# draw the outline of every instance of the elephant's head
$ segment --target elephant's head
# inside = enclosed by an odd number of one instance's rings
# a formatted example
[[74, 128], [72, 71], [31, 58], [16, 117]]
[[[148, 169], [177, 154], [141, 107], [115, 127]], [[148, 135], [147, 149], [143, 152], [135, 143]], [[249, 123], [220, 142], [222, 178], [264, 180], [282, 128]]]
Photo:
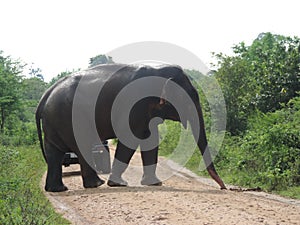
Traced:
[[[202, 110], [200, 105], [199, 98], [197, 91], [193, 86], [187, 75], [183, 71], [180, 67], [169, 66], [161, 68], [159, 74], [167, 79], [162, 89], [162, 92], [158, 107], [162, 118], [181, 122], [184, 127], [187, 128], [187, 121], [191, 124], [193, 135], [198, 146], [202, 154], [207, 170], [212, 178], [220, 185], [221, 189], [226, 189], [225, 185], [221, 179], [218, 175], [213, 164], [208, 146], [203, 117]], [[179, 113], [178, 108], [169, 102], [168, 99], [173, 99], [179, 106], [183, 107], [184, 113]], [[180, 88], [176, 88], [177, 84]], [[173, 83], [175, 86], [170, 85]], [[181, 92], [184, 91], [185, 93]]]

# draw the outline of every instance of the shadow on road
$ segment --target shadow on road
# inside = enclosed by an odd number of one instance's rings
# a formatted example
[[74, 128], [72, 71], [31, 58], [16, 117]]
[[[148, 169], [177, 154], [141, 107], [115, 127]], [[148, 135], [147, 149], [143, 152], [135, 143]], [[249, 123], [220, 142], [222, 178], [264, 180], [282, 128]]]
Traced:
[[113, 187], [104, 186], [96, 188], [91, 188], [74, 190], [70, 190], [65, 192], [57, 193], [52, 193], [52, 195], [65, 196], [70, 196], [95, 194], [99, 194], [120, 193], [125, 193], [133, 192], [131, 193], [146, 192], [168, 192], [187, 193], [195, 193], [202, 194], [204, 193], [209, 195], [210, 194], [214, 195], [215, 194], [223, 194], [227, 191], [225, 190], [192, 190], [180, 188], [177, 188], [165, 186], [156, 187], [152, 186], [143, 186], [137, 187], [133, 186], [123, 187]]

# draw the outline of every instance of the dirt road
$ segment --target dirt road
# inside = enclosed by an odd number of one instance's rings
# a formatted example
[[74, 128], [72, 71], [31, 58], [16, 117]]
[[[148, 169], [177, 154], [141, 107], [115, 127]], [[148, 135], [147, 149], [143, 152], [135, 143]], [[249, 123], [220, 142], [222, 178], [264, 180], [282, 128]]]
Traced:
[[[300, 201], [296, 200], [286, 199], [261, 192], [238, 192], [219, 190], [215, 184], [209, 179], [201, 178], [196, 176], [188, 170], [182, 170], [164, 182], [163, 186], [159, 187], [151, 187], [139, 185], [141, 173], [140, 167], [133, 166], [128, 169], [124, 176], [129, 182], [130, 187], [113, 188], [109, 187], [105, 184], [95, 189], [83, 189], [80, 175], [71, 175], [75, 171], [79, 171], [79, 165], [74, 165], [64, 169], [65, 175], [63, 179], [70, 191], [62, 193], [46, 193], [47, 196], [58, 211], [74, 224], [132, 224], [136, 225], [147, 224], [214, 224], [223, 224], [227, 225], [232, 224], [285, 224], [289, 225], [294, 224], [300, 224]], [[140, 157], [136, 154], [131, 165], [140, 165]], [[107, 179], [103, 174], [100, 178]]]

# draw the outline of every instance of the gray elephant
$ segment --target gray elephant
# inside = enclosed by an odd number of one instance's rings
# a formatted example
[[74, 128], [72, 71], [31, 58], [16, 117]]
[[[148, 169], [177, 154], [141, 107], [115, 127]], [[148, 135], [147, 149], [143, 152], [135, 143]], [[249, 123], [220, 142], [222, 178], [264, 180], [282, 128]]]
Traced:
[[[46, 191], [57, 192], [68, 190], [62, 181], [62, 161], [66, 152], [75, 152], [78, 156], [84, 188], [91, 188], [98, 187], [105, 182], [99, 178], [78, 145], [78, 141], [74, 132], [74, 112], [80, 113], [88, 108], [88, 104], [75, 107], [74, 99], [81, 96], [80, 89], [88, 93], [95, 85], [102, 88], [97, 94], [92, 111], [94, 112], [91, 124], [95, 124], [99, 140], [106, 140], [118, 137], [118, 142], [110, 176], [107, 185], [112, 186], [126, 186], [127, 182], [121, 178], [128, 165], [130, 160], [138, 146], [140, 146], [144, 172], [141, 184], [146, 185], [161, 185], [161, 181], [156, 176], [156, 167], [158, 155], [158, 123], [153, 125], [152, 118], [161, 118], [161, 122], [167, 119], [180, 122], [185, 126], [190, 122], [195, 140], [203, 156], [209, 174], [219, 185], [223, 189], [227, 189], [216, 171], [209, 152], [204, 126], [202, 112], [197, 91], [181, 68], [177, 66], [163, 65], [158, 67], [115, 64], [97, 66], [61, 79], [47, 90], [42, 97], [36, 111], [36, 121], [39, 139], [44, 156], [48, 166], [45, 189]], [[119, 111], [114, 118], [118, 121], [112, 121], [112, 112], [115, 101], [122, 90], [135, 81], [139, 81], [142, 88], [132, 93], [133, 97], [139, 94], [141, 90], [145, 91], [154, 89], [160, 92], [161, 96], [148, 96], [136, 102], [130, 110], [128, 121], [124, 121], [123, 112]], [[168, 95], [176, 95], [167, 88], [170, 81], [180, 86], [188, 95], [196, 109], [198, 121], [182, 117], [175, 108], [168, 100]], [[116, 131], [113, 122], [122, 129], [123, 124], [127, 123], [136, 139], [128, 144], [126, 137], [122, 139]], [[149, 146], [142, 141], [150, 138], [153, 145]], [[163, 78], [165, 82], [154, 83], [155, 78]], [[191, 108], [187, 104], [186, 111]], [[44, 133], [44, 141], [42, 137], [42, 129]], [[83, 126], [87, 126], [84, 121]], [[196, 128], [193, 124], [198, 124]], [[85, 118], [84, 112], [82, 118]], [[147, 80], [141, 78], [148, 78]]]

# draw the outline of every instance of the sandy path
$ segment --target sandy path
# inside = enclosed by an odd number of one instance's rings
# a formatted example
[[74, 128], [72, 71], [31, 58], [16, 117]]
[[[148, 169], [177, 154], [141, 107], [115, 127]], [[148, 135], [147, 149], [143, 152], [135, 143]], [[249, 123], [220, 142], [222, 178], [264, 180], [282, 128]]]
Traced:
[[[130, 187], [114, 188], [109, 187], [105, 184], [95, 189], [83, 189], [81, 177], [77, 175], [69, 175], [64, 177], [64, 183], [68, 186], [69, 191], [62, 193], [46, 193], [47, 196], [58, 211], [74, 224], [167, 224], [245, 224], [288, 224], [300, 224], [300, 201], [296, 200], [286, 199], [261, 192], [236, 192], [219, 190], [213, 182], [209, 179], [201, 178], [196, 176], [187, 170], [183, 170], [164, 182], [163, 186], [159, 187], [149, 187], [139, 185], [141, 171], [139, 167], [130, 167], [123, 176], [129, 181]], [[65, 172], [78, 171], [79, 169], [78, 165], [73, 165], [67, 168], [63, 168]], [[132, 165], [140, 165], [140, 158], [138, 154], [135, 154]], [[101, 178], [107, 179], [107, 175], [101, 175]]]

